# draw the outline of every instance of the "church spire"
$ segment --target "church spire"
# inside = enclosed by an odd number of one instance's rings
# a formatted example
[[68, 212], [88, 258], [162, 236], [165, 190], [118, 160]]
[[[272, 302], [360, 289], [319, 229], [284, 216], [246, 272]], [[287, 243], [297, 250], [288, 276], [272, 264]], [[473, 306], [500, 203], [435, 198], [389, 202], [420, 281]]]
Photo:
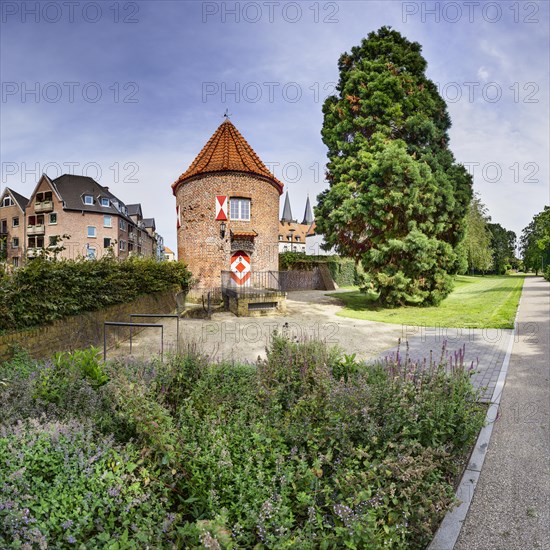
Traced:
[[302, 223], [303, 224], [311, 225], [311, 224], [314, 220], [314, 218], [312, 210], [310, 203], [309, 195], [308, 194], [305, 208], [304, 217]]
[[283, 214], [281, 220], [283, 222], [293, 222], [292, 214], [291, 209], [289, 198], [288, 191], [286, 193], [283, 211]]

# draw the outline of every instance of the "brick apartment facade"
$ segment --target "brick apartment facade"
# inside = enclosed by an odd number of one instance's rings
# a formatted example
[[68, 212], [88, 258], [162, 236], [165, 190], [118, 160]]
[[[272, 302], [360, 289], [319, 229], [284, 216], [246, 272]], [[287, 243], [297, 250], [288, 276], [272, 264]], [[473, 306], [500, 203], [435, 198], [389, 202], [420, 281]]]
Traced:
[[[53, 180], [44, 174], [39, 181], [29, 200], [7, 188], [0, 198], [0, 229], [8, 229], [0, 236], [6, 244], [6, 264], [16, 267], [23, 264], [26, 259], [35, 257], [46, 251], [61, 247], [57, 257], [75, 259], [79, 257], [98, 258], [109, 252], [122, 259], [134, 255], [163, 257], [162, 239], [156, 232], [154, 218], [143, 219], [140, 205], [126, 205], [106, 188], [87, 176], [65, 175]], [[16, 217], [20, 218], [17, 226], [12, 226]], [[13, 246], [14, 239], [19, 246]]]
[[[178, 216], [177, 240], [178, 244], [178, 259], [187, 263], [190, 270], [198, 281], [198, 288], [214, 288], [220, 286], [221, 271], [230, 271], [237, 277], [242, 277], [237, 284], [245, 284], [247, 272], [278, 271], [279, 200], [284, 185], [273, 176], [233, 124], [227, 118], [219, 127], [189, 167], [172, 186], [175, 197]], [[247, 271], [242, 271], [245, 264]]]

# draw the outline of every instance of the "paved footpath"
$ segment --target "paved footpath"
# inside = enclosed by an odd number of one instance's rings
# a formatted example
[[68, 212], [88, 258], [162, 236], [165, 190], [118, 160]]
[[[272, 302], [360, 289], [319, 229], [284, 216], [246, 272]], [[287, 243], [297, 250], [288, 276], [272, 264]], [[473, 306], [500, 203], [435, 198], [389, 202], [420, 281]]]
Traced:
[[550, 318], [550, 284], [539, 277], [525, 279], [517, 320], [517, 329], [498, 415], [473, 499], [454, 550], [526, 550], [535, 549], [550, 550]]

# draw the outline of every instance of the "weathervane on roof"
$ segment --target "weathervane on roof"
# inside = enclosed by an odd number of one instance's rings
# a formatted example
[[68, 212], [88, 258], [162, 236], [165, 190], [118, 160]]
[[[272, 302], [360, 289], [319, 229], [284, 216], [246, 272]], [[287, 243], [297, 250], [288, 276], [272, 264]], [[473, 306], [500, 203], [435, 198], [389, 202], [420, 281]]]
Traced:
[[228, 108], [226, 108], [224, 115], [223, 115], [226, 120], [229, 120], [230, 116], [232, 116], [232, 114], [228, 112]]

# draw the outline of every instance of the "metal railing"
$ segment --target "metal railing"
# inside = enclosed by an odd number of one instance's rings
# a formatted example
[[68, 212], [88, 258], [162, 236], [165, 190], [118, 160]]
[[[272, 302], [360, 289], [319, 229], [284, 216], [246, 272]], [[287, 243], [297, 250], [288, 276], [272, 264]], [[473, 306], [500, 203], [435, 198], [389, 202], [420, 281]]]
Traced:
[[[148, 323], [135, 323], [117, 322], [113, 322], [105, 321], [104, 323], [103, 360], [106, 361], [107, 351], [107, 326], [121, 326], [130, 327], [130, 329], [134, 327], [147, 328], [161, 328], [161, 347], [160, 349], [161, 361], [163, 360], [164, 342], [164, 325], [160, 324]], [[130, 343], [131, 345], [131, 338]]]
[[[130, 319], [137, 317], [142, 318], [176, 318], [176, 353], [180, 352], [179, 351], [179, 327], [180, 319], [179, 315], [175, 314], [129, 314]], [[132, 353], [132, 326], [130, 326], [130, 353]]]
[[251, 271], [249, 276], [243, 284], [239, 284], [235, 279], [235, 273], [228, 271], [221, 271], [222, 293], [243, 294], [264, 294], [267, 292], [281, 292], [281, 287], [279, 273], [278, 271], [259, 271], [257, 272]]

